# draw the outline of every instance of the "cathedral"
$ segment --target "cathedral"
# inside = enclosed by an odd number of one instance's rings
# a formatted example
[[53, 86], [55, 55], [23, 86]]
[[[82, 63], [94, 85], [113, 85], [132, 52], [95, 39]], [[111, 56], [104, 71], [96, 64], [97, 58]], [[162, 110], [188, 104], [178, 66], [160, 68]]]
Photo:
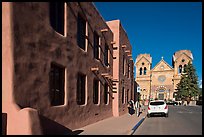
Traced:
[[172, 66], [167, 63], [162, 57], [160, 61], [152, 68], [152, 58], [150, 54], [139, 54], [136, 59], [135, 63], [136, 71], [136, 83], [138, 84], [139, 88], [138, 87], [141, 96], [141, 100], [157, 99], [168, 100], [175, 100], [177, 84], [178, 84], [181, 78], [181, 73], [183, 73], [184, 67], [188, 64], [189, 60], [192, 64], [193, 56], [190, 50], [179, 50], [173, 54], [172, 61]]

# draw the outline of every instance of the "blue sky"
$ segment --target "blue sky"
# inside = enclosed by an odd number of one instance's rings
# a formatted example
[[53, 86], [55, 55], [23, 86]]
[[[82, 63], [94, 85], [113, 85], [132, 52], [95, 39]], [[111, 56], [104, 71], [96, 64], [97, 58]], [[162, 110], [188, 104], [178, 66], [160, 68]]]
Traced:
[[194, 58], [193, 63], [199, 80], [202, 80], [202, 2], [94, 2], [94, 4], [106, 22], [107, 21], [118, 19], [121, 20], [122, 25], [124, 29], [125, 29], [132, 47], [132, 51], [134, 63], [138, 54], [146, 53], [151, 54], [152, 60], [152, 68], [160, 61], [162, 56], [167, 63], [172, 66], [172, 57], [175, 52], [179, 50], [191, 50]]

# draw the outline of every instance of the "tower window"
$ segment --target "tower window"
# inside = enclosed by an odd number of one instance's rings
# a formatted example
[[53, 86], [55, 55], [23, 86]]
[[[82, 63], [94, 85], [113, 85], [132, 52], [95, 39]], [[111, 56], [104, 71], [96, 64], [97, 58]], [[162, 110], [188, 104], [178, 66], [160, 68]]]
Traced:
[[146, 67], [144, 67], [144, 75], [146, 75]]
[[186, 59], [182, 59], [182, 62], [186, 61], [184, 60]]
[[185, 74], [186, 70], [187, 65], [185, 63], [183, 71]]
[[142, 75], [142, 68], [140, 68], [140, 75]]
[[142, 65], [144, 65], [144, 62], [142, 62]]
[[179, 70], [178, 68], [179, 74], [182, 73], [182, 65], [179, 65]]

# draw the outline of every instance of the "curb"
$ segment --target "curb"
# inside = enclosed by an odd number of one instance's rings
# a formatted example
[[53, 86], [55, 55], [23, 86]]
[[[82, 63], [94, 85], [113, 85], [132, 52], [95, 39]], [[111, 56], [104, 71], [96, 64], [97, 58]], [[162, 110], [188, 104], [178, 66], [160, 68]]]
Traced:
[[131, 129], [133, 130], [131, 134], [129, 135], [133, 135], [137, 128], [139, 127], [146, 117], [146, 115]]

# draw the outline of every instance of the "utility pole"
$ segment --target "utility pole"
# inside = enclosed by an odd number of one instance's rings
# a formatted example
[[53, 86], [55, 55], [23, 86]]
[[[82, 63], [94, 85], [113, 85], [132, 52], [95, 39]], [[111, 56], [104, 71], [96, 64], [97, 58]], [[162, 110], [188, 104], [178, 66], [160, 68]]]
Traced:
[[149, 97], [149, 101], [148, 105], [150, 102], [151, 90], [151, 83], [152, 79], [151, 81], [152, 74], [150, 74], [150, 86]]

